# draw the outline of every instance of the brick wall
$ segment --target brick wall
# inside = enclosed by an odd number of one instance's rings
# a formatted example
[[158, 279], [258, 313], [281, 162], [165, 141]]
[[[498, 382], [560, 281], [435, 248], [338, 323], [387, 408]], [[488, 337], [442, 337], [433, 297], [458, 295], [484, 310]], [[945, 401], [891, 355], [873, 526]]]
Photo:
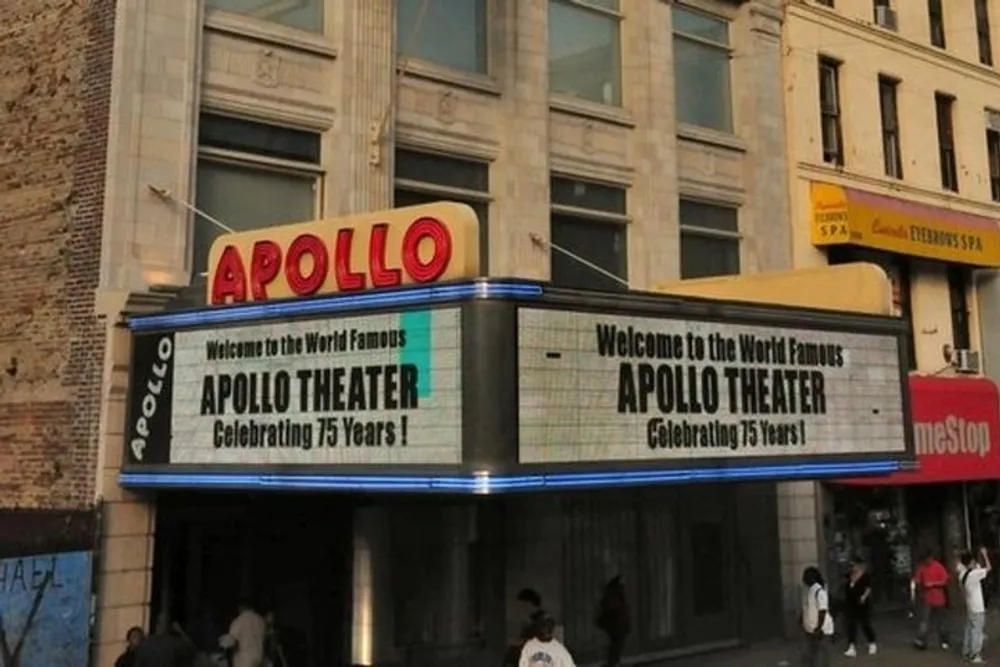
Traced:
[[100, 394], [104, 351], [104, 325], [94, 314], [94, 295], [99, 275], [115, 0], [5, 0], [0, 3], [0, 229], [5, 261], [0, 268], [0, 506], [51, 509], [85, 508], [93, 504]]

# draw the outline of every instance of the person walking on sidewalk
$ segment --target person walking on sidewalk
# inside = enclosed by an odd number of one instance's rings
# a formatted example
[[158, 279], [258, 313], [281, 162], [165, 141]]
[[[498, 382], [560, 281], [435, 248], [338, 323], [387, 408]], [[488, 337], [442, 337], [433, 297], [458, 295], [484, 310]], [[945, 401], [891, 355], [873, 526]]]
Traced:
[[869, 656], [877, 653], [876, 637], [871, 621], [872, 590], [871, 581], [863, 558], [855, 554], [851, 560], [851, 567], [845, 587], [844, 609], [847, 626], [846, 630], [848, 645], [844, 655], [848, 657], [856, 657], [857, 653], [856, 642], [859, 627], [863, 633], [867, 642]]
[[991, 571], [991, 565], [986, 548], [981, 548], [979, 554], [980, 560], [975, 559], [971, 552], [962, 552], [958, 572], [959, 580], [964, 594], [966, 609], [966, 617], [962, 653], [963, 657], [976, 665], [984, 662], [982, 655], [986, 610], [983, 592], [983, 581]]
[[830, 663], [829, 645], [834, 632], [834, 624], [829, 605], [829, 596], [822, 576], [817, 567], [811, 566], [803, 570], [802, 581], [805, 590], [802, 606], [802, 625], [806, 639], [804, 662], [806, 667], [828, 667]]
[[918, 631], [914, 643], [917, 648], [922, 650], [927, 648], [927, 640], [932, 630], [937, 634], [942, 650], [949, 650], [949, 637], [947, 623], [947, 595], [946, 590], [949, 579], [948, 570], [934, 557], [932, 552], [928, 551], [923, 553], [918, 567], [911, 582], [911, 599], [921, 601]]

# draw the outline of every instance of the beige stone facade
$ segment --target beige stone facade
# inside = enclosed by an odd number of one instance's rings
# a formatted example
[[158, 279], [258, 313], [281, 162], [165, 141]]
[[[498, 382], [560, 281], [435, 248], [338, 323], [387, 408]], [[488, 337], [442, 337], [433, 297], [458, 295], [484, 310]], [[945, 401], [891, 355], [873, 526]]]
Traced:
[[[939, 18], [931, 8], [935, 3], [892, 0], [880, 13], [870, 0], [804, 0], [788, 3], [784, 33], [784, 68], [794, 259], [796, 268], [823, 266], [832, 261], [825, 249], [813, 245], [810, 234], [813, 217], [810, 184], [825, 183], [951, 212], [996, 219], [1000, 194], [991, 193], [991, 179], [997, 175], [988, 152], [987, 125], [1000, 85], [1000, 74], [994, 64], [1000, 6], [995, 2], [942, 2]], [[957, 345], [954, 312], [959, 307], [949, 289], [949, 270], [956, 266], [919, 257], [902, 258], [908, 272], [908, 307], [898, 314], [912, 318], [914, 371], [944, 377], [955, 375], [943, 350]], [[804, 484], [798, 489], [799, 502], [795, 504], [796, 567], [810, 561], [825, 562], [827, 553], [821, 528], [825, 502], [820, 484]], [[970, 348], [979, 351], [990, 337], [980, 334], [980, 302], [996, 311], [995, 271], [958, 266], [965, 279], [964, 291]], [[825, 155], [821, 123], [820, 62], [831, 64], [837, 73], [837, 112], [841, 135], [838, 156]], [[951, 97], [956, 182], [946, 185], [943, 181], [940, 137], [935, 102], [938, 95]], [[880, 81], [895, 87], [897, 168], [886, 159], [886, 123]], [[954, 531], [947, 537], [953, 545], [964, 540]], [[984, 288], [995, 296], [982, 303]], [[985, 7], [987, 13], [977, 16], [976, 7]]]
[[[200, 2], [145, 0], [119, 3], [116, 18], [101, 269], [95, 308], [111, 322], [120, 322], [122, 314], [155, 308], [164, 301], [155, 291], [186, 286], [192, 273], [192, 243], [199, 220], [188, 207], [197, 200], [198, 120], [201, 111], [314, 132], [320, 136], [316, 217], [330, 217], [393, 206], [393, 153], [399, 147], [479, 161], [489, 166], [489, 274], [548, 279], [549, 253], [531, 237], [550, 238], [550, 174], [624, 187], [627, 191], [628, 283], [637, 289], [679, 277], [678, 198], [684, 196], [738, 208], [741, 268], [746, 272], [790, 267], [780, 48], [781, 3], [775, 0], [738, 3], [721, 0], [690, 0], [689, 5], [730, 22], [733, 132], [722, 133], [676, 123], [671, 3], [658, 0], [622, 0], [619, 10], [623, 104], [609, 107], [549, 93], [546, 44], [548, 3], [544, 0], [488, 0], [488, 67], [485, 75], [450, 70], [413, 57], [398, 61], [393, 0], [326, 1], [322, 32], [306, 32], [234, 13], [204, 8]], [[115, 481], [122, 460], [125, 392], [128, 374], [129, 338], [123, 327], [109, 327], [105, 361], [97, 496], [106, 502], [96, 664], [110, 665], [128, 626], [149, 620], [154, 504], [122, 491]], [[235, 228], [239, 220], [219, 220]]]

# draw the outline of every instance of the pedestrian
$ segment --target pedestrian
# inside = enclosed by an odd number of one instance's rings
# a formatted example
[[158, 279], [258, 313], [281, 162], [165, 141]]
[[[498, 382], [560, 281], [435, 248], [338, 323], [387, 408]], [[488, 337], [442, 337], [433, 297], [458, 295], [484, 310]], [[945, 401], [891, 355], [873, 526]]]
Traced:
[[523, 647], [526, 641], [536, 637], [538, 632], [538, 623], [547, 616], [543, 608], [542, 596], [533, 588], [522, 588], [516, 598], [517, 603], [521, 606], [523, 621], [516, 641], [508, 645], [504, 660], [505, 667], [516, 667], [519, 662]]
[[564, 645], [554, 638], [555, 620], [544, 614], [537, 618], [534, 624], [534, 632], [535, 636], [527, 640], [522, 647], [518, 662], [518, 667], [575, 667], [575, 663], [571, 655]]
[[179, 635], [177, 623], [172, 622], [167, 613], [160, 613], [157, 617], [154, 627], [154, 632], [140, 643], [136, 651], [134, 667], [192, 667], [195, 654], [193, 647]]
[[830, 662], [829, 647], [834, 631], [834, 624], [829, 605], [829, 595], [823, 578], [817, 567], [811, 566], [803, 570], [802, 583], [805, 589], [802, 604], [802, 626], [805, 633], [805, 667], [828, 667]]
[[960, 564], [958, 568], [959, 581], [964, 594], [966, 614], [962, 656], [976, 665], [985, 662], [982, 656], [986, 611], [983, 589], [983, 581], [991, 571], [991, 565], [986, 548], [981, 548], [979, 552], [980, 560], [975, 559], [971, 552], [963, 552], [960, 557]]
[[911, 582], [911, 600], [920, 602], [920, 610], [918, 632], [913, 644], [920, 650], [926, 649], [928, 637], [933, 630], [936, 634], [942, 650], [949, 651], [949, 635], [947, 621], [947, 587], [949, 579], [948, 571], [934, 556], [932, 552], [926, 550], [921, 556], [920, 563]]
[[247, 598], [238, 605], [238, 614], [231, 623], [227, 635], [228, 643], [232, 649], [232, 667], [261, 667], [264, 659], [264, 645], [266, 634], [266, 623], [263, 617], [257, 612], [253, 603]]
[[137, 650], [144, 638], [144, 634], [141, 628], [136, 626], [129, 628], [126, 634], [126, 647], [124, 651], [115, 662], [115, 667], [135, 667]]
[[844, 604], [844, 610], [848, 645], [844, 655], [848, 657], [856, 657], [857, 653], [856, 644], [859, 627], [867, 640], [869, 655], [875, 655], [877, 651], [876, 637], [871, 621], [872, 592], [871, 579], [864, 561], [858, 554], [851, 558], [851, 566], [845, 587]]
[[630, 617], [626, 599], [625, 590], [621, 575], [616, 575], [606, 584], [598, 606], [598, 613], [596, 621], [597, 626], [606, 633], [608, 640], [606, 654], [605, 667], [619, 667], [623, 653], [626, 638], [630, 630]]

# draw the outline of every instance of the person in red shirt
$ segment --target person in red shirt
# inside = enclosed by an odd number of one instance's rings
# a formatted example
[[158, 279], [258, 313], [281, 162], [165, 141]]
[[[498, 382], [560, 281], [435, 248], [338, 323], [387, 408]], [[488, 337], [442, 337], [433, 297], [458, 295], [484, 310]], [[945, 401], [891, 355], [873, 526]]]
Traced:
[[928, 636], [933, 628], [939, 640], [942, 650], [949, 650], [949, 639], [947, 623], [947, 594], [946, 590], [949, 579], [949, 573], [943, 564], [935, 558], [931, 552], [925, 552], [911, 582], [911, 598], [915, 601], [920, 600], [920, 621], [915, 646], [920, 649], [926, 649]]

